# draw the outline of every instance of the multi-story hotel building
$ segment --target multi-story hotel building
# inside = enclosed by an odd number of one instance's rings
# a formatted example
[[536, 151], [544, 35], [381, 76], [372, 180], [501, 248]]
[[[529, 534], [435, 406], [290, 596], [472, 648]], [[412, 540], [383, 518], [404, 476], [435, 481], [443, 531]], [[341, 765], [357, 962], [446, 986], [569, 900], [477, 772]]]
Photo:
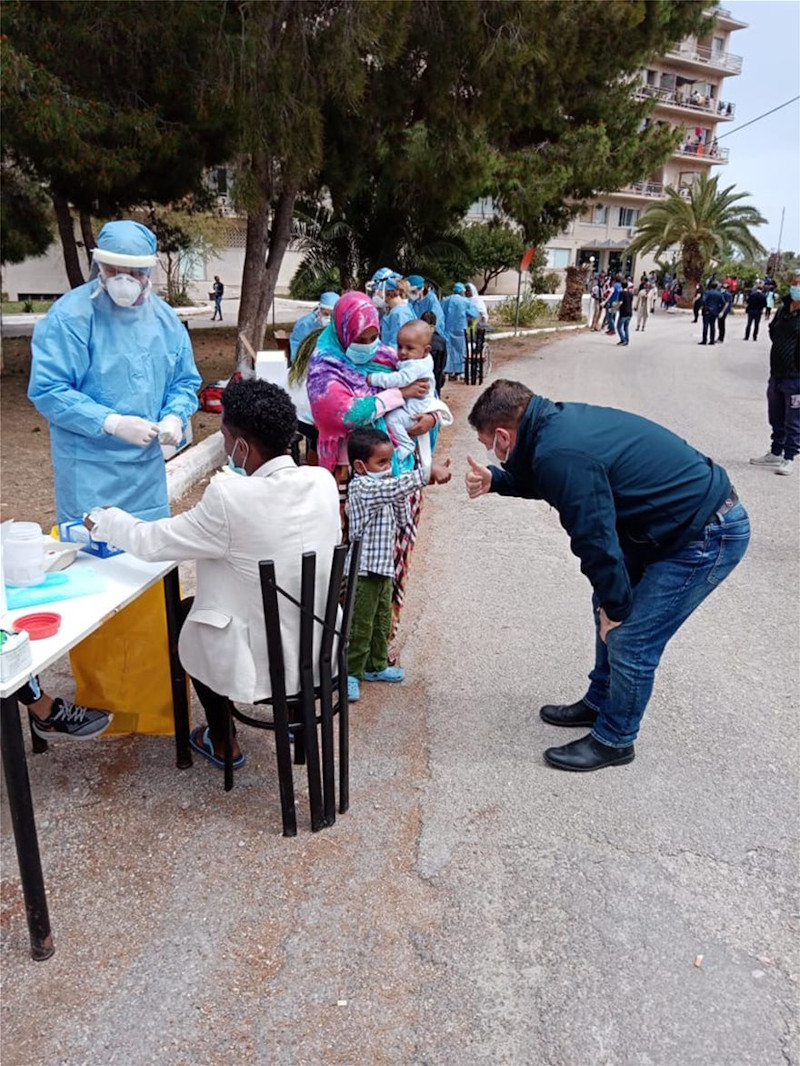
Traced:
[[648, 122], [666, 123], [681, 130], [681, 140], [674, 153], [660, 169], [642, 180], [610, 194], [602, 194], [571, 222], [567, 230], [549, 242], [547, 248], [548, 264], [551, 269], [563, 269], [571, 265], [590, 265], [594, 270], [639, 274], [655, 265], [652, 257], [637, 256], [635, 263], [627, 251], [636, 223], [652, 204], [666, 196], [665, 188], [687, 189], [700, 174], [727, 165], [729, 149], [717, 143], [721, 130], [735, 119], [736, 108], [725, 80], [741, 72], [742, 58], [729, 50], [731, 34], [747, 25], [733, 17], [726, 9], [716, 9], [716, 25], [708, 39], [687, 38], [674, 49], [648, 64], [635, 91], [637, 99], [655, 99], [656, 106]]

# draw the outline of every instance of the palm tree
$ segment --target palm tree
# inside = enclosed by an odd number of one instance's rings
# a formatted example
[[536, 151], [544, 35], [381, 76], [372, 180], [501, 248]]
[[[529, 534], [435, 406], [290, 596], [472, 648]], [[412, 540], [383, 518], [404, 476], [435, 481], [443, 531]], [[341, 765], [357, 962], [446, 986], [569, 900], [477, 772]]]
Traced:
[[711, 260], [724, 258], [733, 250], [738, 250], [751, 257], [765, 254], [765, 250], [749, 228], [768, 222], [755, 207], [740, 204], [750, 193], [734, 193], [734, 186], [719, 190], [717, 176], [710, 178], [704, 173], [686, 190], [666, 189], [668, 199], [651, 207], [637, 224], [637, 231], [628, 249], [629, 254], [654, 252], [657, 256], [673, 246], [680, 245], [683, 273], [688, 283], [684, 291], [691, 300], [695, 285], [701, 281]]

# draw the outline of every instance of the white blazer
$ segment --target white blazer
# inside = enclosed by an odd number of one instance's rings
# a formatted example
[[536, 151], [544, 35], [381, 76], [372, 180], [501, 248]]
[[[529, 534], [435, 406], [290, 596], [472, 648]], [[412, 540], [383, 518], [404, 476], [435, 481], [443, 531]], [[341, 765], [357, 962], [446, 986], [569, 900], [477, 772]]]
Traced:
[[[315, 613], [323, 618], [333, 550], [341, 540], [338, 488], [332, 474], [320, 467], [297, 467], [290, 456], [281, 456], [267, 462], [250, 476], [232, 475], [213, 479], [196, 507], [181, 515], [150, 522], [142, 521], [115, 507], [100, 512], [94, 535], [148, 561], [197, 559], [195, 600], [179, 636], [179, 656], [186, 671], [217, 693], [249, 704], [271, 695], [271, 687], [258, 563], [270, 559], [275, 562], [277, 583], [298, 601], [300, 597], [302, 553], [313, 551], [317, 554]], [[279, 594], [278, 598], [288, 695], [299, 691], [299, 609]], [[315, 623], [315, 680], [322, 626]]]

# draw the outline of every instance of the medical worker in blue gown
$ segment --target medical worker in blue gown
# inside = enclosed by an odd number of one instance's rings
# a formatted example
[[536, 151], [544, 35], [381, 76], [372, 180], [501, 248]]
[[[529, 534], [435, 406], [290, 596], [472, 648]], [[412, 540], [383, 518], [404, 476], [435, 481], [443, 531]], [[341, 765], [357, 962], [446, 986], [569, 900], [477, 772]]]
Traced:
[[289, 338], [290, 354], [290, 360], [293, 364], [303, 340], [312, 332], [323, 329], [328, 325], [334, 308], [339, 298], [337, 293], [331, 291], [322, 293], [317, 308], [297, 320], [292, 330]]
[[479, 319], [481, 310], [465, 295], [465, 286], [458, 281], [453, 287], [453, 294], [442, 300], [445, 322], [445, 335], [448, 347], [448, 355], [445, 370], [451, 380], [456, 379], [463, 373], [466, 350], [465, 332], [471, 319]]
[[97, 277], [60, 298], [34, 330], [29, 398], [49, 423], [58, 521], [77, 520], [95, 506], [119, 506], [148, 521], [169, 515], [165, 467], [159, 443], [179, 445], [190, 417], [196, 410], [200, 378], [195, 365], [188, 333], [172, 308], [150, 290], [150, 270], [156, 263], [156, 235], [138, 222], [123, 220], [107, 223], [100, 232], [93, 255]]
[[386, 312], [380, 322], [380, 338], [383, 345], [396, 348], [398, 331], [407, 323], [415, 320], [417, 316], [408, 301], [409, 286], [407, 282], [402, 279], [388, 279], [385, 283], [385, 302]]
[[[34, 330], [32, 341], [32, 368], [28, 396], [49, 423], [58, 522], [77, 520], [94, 507], [115, 505], [149, 521], [169, 516], [165, 465], [160, 444], [178, 445], [197, 406], [199, 379], [187, 331], [171, 308], [150, 290], [150, 271], [156, 263], [157, 238], [148, 228], [132, 220], [109, 221], [100, 231], [93, 255], [93, 279], [60, 298]], [[32, 682], [32, 690], [18, 696], [31, 709], [34, 730], [45, 738], [58, 734], [81, 738], [102, 732], [110, 721], [107, 713], [59, 698], [51, 699]], [[73, 655], [73, 667], [80, 685], [77, 663]]]
[[409, 275], [406, 279], [410, 287], [409, 300], [416, 318], [421, 318], [424, 311], [430, 311], [435, 315], [437, 331], [444, 335], [444, 315], [441, 303], [433, 289], [421, 275]]

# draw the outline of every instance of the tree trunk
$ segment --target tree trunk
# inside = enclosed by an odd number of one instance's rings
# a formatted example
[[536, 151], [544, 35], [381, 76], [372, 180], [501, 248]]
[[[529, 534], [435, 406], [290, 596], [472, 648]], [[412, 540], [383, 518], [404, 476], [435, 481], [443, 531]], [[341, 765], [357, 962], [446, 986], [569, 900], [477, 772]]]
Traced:
[[566, 268], [566, 278], [565, 293], [563, 297], [559, 314], [559, 321], [580, 322], [583, 316], [582, 307], [582, 300], [585, 290], [585, 285], [588, 267], [577, 267], [571, 266]]
[[273, 217], [269, 243], [269, 247], [257, 314], [256, 349], [263, 346], [270, 311], [273, 301], [278, 278], [283, 259], [291, 239], [292, 218], [298, 193], [297, 184], [289, 184], [280, 194]]
[[681, 307], [692, 307], [697, 285], [701, 283], [705, 270], [705, 261], [699, 247], [693, 242], [686, 242], [682, 250], [682, 266], [684, 277], [683, 292], [678, 302]]
[[[243, 335], [254, 351], [258, 348], [263, 335], [258, 337], [258, 315], [261, 291], [266, 276], [266, 261], [270, 240], [270, 210], [272, 186], [268, 160], [261, 152], [253, 157], [251, 164], [254, 187], [258, 190], [259, 202], [251, 207], [247, 216], [245, 257], [243, 269], [238, 322], [238, 334]], [[252, 376], [253, 367], [246, 347], [237, 336], [236, 351], [236, 368], [244, 377]]]
[[91, 215], [87, 212], [81, 211], [79, 215], [82, 238], [88, 266], [91, 271], [92, 264], [92, 252], [96, 245], [92, 224]]
[[74, 231], [73, 220], [68, 201], [61, 194], [51, 193], [54, 206], [59, 235], [61, 240], [66, 272], [71, 288], [75, 288], [85, 283], [81, 269]]

